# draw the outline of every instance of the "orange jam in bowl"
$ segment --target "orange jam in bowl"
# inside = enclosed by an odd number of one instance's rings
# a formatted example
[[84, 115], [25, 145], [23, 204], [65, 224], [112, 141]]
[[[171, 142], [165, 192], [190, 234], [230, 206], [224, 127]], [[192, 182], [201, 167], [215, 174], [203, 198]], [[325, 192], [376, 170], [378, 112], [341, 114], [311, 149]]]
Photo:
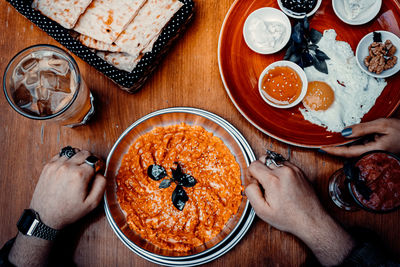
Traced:
[[286, 61], [280, 61], [272, 64], [266, 68], [260, 76], [259, 85], [260, 94], [267, 103], [275, 107], [286, 108], [297, 105], [303, 98], [307, 90], [307, 79], [303, 70], [299, 66], [294, 63]]

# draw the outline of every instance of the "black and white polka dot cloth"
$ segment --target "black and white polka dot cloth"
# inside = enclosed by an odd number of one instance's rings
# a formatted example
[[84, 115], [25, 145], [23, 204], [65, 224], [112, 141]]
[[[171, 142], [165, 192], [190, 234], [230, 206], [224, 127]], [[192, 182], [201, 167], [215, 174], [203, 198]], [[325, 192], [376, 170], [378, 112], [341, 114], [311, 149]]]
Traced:
[[161, 34], [155, 43], [152, 51], [145, 54], [132, 72], [129, 73], [116, 68], [100, 58], [91, 50], [72, 37], [71, 32], [31, 7], [32, 0], [7, 0], [16, 10], [27, 18], [69, 50], [111, 79], [123, 89], [132, 93], [140, 89], [140, 88], [155, 69], [172, 43], [184, 30], [186, 26], [192, 18], [194, 10], [194, 4], [193, 0], [179, 0], [184, 4], [163, 30]]

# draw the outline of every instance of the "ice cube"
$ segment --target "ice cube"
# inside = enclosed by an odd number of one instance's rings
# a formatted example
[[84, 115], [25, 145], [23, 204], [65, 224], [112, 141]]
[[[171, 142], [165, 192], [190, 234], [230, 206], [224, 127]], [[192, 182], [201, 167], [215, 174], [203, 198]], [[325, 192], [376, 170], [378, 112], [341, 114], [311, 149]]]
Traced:
[[25, 72], [28, 71], [32, 70], [34, 68], [38, 65], [38, 60], [35, 58], [29, 58], [21, 62], [21, 66], [22, 68]]
[[50, 96], [51, 107], [51, 111], [53, 114], [59, 111], [67, 105], [71, 100], [73, 95], [71, 94], [67, 94], [60, 92], [53, 92]]
[[44, 71], [40, 72], [40, 86], [46, 88], [50, 90], [56, 90], [58, 82], [58, 76], [54, 73], [50, 71]]
[[14, 101], [17, 106], [25, 108], [29, 106], [31, 106], [30, 105], [32, 101], [32, 96], [29, 90], [22, 84], [13, 92], [13, 97]]
[[47, 88], [41, 86], [37, 86], [34, 90], [35, 90], [37, 99], [42, 100], [48, 100], [51, 93], [51, 91]]
[[51, 107], [52, 104], [51, 101], [43, 100], [38, 100], [37, 103], [38, 108], [40, 116], [44, 116], [53, 114]]
[[26, 76], [25, 82], [26, 86], [35, 85], [39, 83], [39, 76], [37, 72], [35, 71], [33, 72], [31, 71], [27, 73]]
[[28, 106], [25, 108], [26, 110], [34, 115], [40, 116], [41, 115], [39, 110], [38, 103], [36, 102], [32, 102], [30, 106]]
[[56, 91], [67, 93], [71, 93], [71, 76], [69, 71], [66, 76], [58, 76], [58, 85], [56, 89]]
[[14, 88], [18, 88], [22, 82], [24, 78], [24, 70], [23, 72], [22, 67], [17, 67], [14, 71], [11, 80], [11, 82]]
[[59, 75], [66, 75], [69, 70], [69, 65], [67, 61], [59, 58], [52, 58], [48, 60], [48, 63], [51, 68], [50, 69], [50, 70]]

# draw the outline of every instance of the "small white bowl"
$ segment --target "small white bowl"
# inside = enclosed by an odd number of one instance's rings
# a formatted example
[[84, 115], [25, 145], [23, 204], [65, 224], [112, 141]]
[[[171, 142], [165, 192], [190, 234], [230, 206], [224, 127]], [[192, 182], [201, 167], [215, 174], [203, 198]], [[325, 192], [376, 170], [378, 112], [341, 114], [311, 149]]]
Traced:
[[[296, 19], [300, 19], [304, 18], [304, 15], [297, 15], [291, 11], [284, 7], [281, 0], [279, 0], [277, 1], [280, 8], [285, 14], [291, 17]], [[322, 2], [322, 0], [318, 0], [316, 5], [314, 9], [310, 12], [306, 14], [307, 16], [308, 17], [309, 17], [316, 13], [316, 12], [319, 8]]]
[[387, 31], [375, 31], [381, 33], [382, 41], [390, 40], [397, 49], [395, 55], [398, 59], [398, 61], [394, 67], [390, 69], [386, 70], [379, 74], [374, 73], [369, 71], [367, 67], [364, 64], [364, 60], [369, 54], [368, 48], [373, 41], [373, 32], [370, 33], [363, 37], [359, 43], [356, 50], [356, 56], [357, 62], [360, 68], [367, 74], [376, 78], [386, 78], [391, 76], [397, 73], [400, 69], [400, 41], [399, 37], [392, 33]]
[[381, 8], [382, 2], [382, 0], [375, 0], [375, 2], [367, 11], [360, 14], [357, 18], [353, 20], [348, 18], [344, 7], [344, 3], [343, 0], [332, 0], [332, 3], [333, 9], [337, 17], [344, 22], [350, 25], [360, 25], [365, 24], [371, 21], [379, 12]]
[[[249, 48], [255, 52], [261, 54], [272, 54], [277, 52], [281, 50], [288, 42], [290, 38], [291, 34], [291, 25], [288, 17], [284, 13], [277, 9], [269, 7], [264, 7], [266, 8], [261, 8], [251, 13], [247, 18], [244, 24], [243, 29], [243, 33], [244, 39]], [[285, 28], [285, 32], [283, 37], [281, 43], [272, 49], [268, 50], [264, 50], [256, 46], [253, 41], [251, 35], [249, 28], [251, 21], [255, 18], [259, 18], [265, 21], [269, 22], [279, 22], [283, 24]]]
[[[307, 92], [308, 82], [306, 75], [303, 69], [296, 64], [290, 61], [283, 60], [281, 61], [277, 61], [271, 64], [267, 67], [264, 69], [259, 78], [258, 83], [259, 92], [263, 100], [268, 104], [274, 107], [279, 108], [290, 108], [295, 106], [301, 102], [305, 96]], [[301, 92], [298, 98], [293, 102], [289, 104], [285, 105], [280, 105], [272, 102], [266, 97], [263, 89], [262, 88], [262, 81], [264, 77], [267, 73], [270, 70], [276, 67], [283, 67], [281, 66], [286, 66], [292, 68], [300, 77], [303, 83]]]

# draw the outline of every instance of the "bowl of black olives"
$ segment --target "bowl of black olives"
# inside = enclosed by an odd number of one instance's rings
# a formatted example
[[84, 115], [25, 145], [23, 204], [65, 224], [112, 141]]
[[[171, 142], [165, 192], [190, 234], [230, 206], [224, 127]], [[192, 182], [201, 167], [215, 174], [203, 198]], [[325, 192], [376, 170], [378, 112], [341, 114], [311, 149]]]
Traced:
[[280, 8], [285, 14], [293, 18], [297, 19], [304, 18], [304, 15], [308, 17], [312, 15], [317, 11], [320, 6], [322, 2], [322, 0], [277, 0]]

